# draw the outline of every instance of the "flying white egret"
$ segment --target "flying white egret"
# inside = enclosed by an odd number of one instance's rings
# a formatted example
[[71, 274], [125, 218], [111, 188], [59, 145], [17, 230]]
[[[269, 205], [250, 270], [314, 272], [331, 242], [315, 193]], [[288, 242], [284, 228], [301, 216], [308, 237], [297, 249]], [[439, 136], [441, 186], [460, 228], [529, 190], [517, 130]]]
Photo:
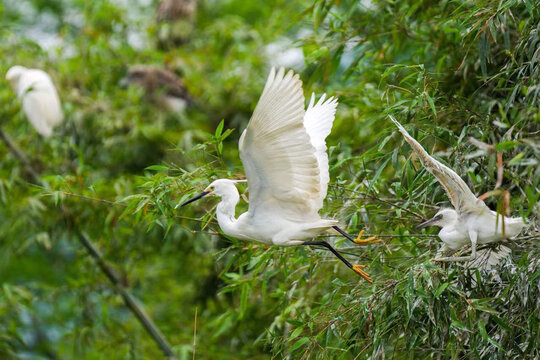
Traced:
[[[447, 262], [460, 261], [475, 261], [481, 254], [477, 253], [477, 245], [497, 242], [517, 236], [526, 224], [521, 218], [504, 217], [489, 209], [486, 204], [475, 196], [464, 181], [451, 169], [429, 155], [425, 150], [405, 129], [394, 117], [390, 116], [391, 119], [416, 153], [425, 169], [433, 175], [444, 188], [455, 209], [446, 208], [440, 209], [433, 218], [420, 224], [418, 228], [430, 226], [438, 226], [442, 228], [438, 235], [440, 239], [444, 242], [443, 251], [447, 248], [457, 250], [469, 244], [471, 245], [471, 256], [447, 257], [435, 258], [431, 261]], [[491, 251], [492, 255], [487, 261], [488, 265], [493, 265], [505, 254], [509, 254], [508, 248], [502, 246], [499, 252]], [[479, 265], [477, 261], [472, 263]]]
[[6, 74], [6, 79], [10, 84], [22, 102], [23, 110], [31, 123], [39, 134], [45, 137], [51, 136], [53, 129], [63, 121], [63, 114], [59, 97], [56, 89], [49, 75], [45, 72], [39, 69], [29, 69], [18, 65], [10, 68]]
[[216, 195], [222, 198], [217, 207], [217, 220], [224, 233], [236, 238], [279, 246], [313, 245], [325, 247], [349, 267], [370, 283], [371, 279], [361, 265], [353, 265], [326, 241], [305, 241], [323, 232], [333, 229], [357, 244], [368, 244], [378, 241], [375, 237], [361, 239], [362, 232], [355, 239], [337, 226], [338, 220], [324, 219], [318, 213], [326, 196], [329, 179], [329, 167], [325, 139], [330, 133], [338, 101], [332, 97], [326, 100], [326, 93], [316, 102], [313, 94], [306, 111], [301, 79], [290, 70], [286, 75], [283, 67], [277, 72], [272, 68], [261, 96], [247, 127], [242, 134], [239, 141], [240, 156], [245, 169], [249, 190], [249, 210], [235, 219], [235, 208], [240, 198], [234, 180], [220, 179], [212, 182], [203, 192], [180, 205], [184, 206], [207, 195]]
[[143, 88], [147, 97], [155, 102], [159, 105], [164, 107], [171, 112], [180, 112], [191, 102], [191, 98], [181, 79], [175, 74], [168, 70], [151, 66], [141, 65], [136, 65], [129, 68], [127, 77], [121, 81], [121, 86], [130, 85], [134, 85]]

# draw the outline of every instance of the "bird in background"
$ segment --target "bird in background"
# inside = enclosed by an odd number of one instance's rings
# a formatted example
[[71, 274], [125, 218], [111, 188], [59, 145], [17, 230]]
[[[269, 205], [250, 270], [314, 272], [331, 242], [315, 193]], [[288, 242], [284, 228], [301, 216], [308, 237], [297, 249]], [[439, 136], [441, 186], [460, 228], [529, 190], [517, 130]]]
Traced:
[[278, 246], [290, 246], [309, 245], [325, 247], [347, 266], [368, 281], [372, 282], [371, 277], [362, 269], [366, 266], [352, 264], [327, 242], [309, 240], [324, 232], [337, 232], [356, 244], [369, 244], [379, 241], [374, 236], [363, 240], [361, 232], [356, 239], [340, 228], [337, 220], [320, 218], [319, 212], [326, 196], [329, 179], [329, 167], [325, 140], [331, 130], [338, 102], [332, 97], [326, 100], [326, 93], [316, 102], [313, 94], [306, 111], [301, 79], [291, 71], [286, 74], [283, 67], [277, 71], [272, 68], [261, 96], [250, 120], [239, 141], [240, 156], [246, 172], [249, 194], [249, 210], [238, 217], [235, 216], [235, 208], [240, 199], [235, 180], [221, 179], [213, 181], [203, 192], [184, 202], [181, 206], [189, 204], [205, 196], [213, 195], [222, 197], [216, 212], [219, 226], [225, 234], [240, 239]]
[[160, 0], [156, 9], [156, 18], [158, 25], [158, 32], [157, 32], [159, 44], [160, 46], [165, 47], [184, 44], [187, 41], [193, 32], [195, 15], [196, 15], [197, 5], [196, 0]]
[[45, 137], [51, 136], [55, 127], [62, 123], [64, 117], [59, 97], [56, 89], [49, 75], [45, 72], [39, 69], [30, 69], [17, 65], [10, 68], [6, 74], [6, 78], [22, 103], [23, 110], [30, 122], [39, 134]]
[[165, 108], [171, 112], [179, 112], [184, 110], [187, 105], [191, 104], [191, 98], [181, 79], [177, 75], [170, 71], [162, 68], [144, 65], [136, 65], [129, 68], [127, 76], [121, 81], [120, 86], [132, 85], [140, 87], [145, 90], [145, 96], [150, 100]]
[[432, 261], [443, 262], [459, 262], [469, 261], [469, 265], [477, 267], [481, 265], [479, 260], [483, 260], [487, 268], [496, 264], [503, 258], [510, 254], [510, 250], [502, 245], [498, 250], [490, 249], [477, 250], [477, 245], [500, 242], [517, 236], [525, 226], [523, 219], [507, 217], [490, 210], [486, 204], [475, 196], [461, 177], [451, 169], [429, 155], [425, 150], [405, 129], [394, 117], [389, 116], [417, 155], [425, 169], [433, 175], [444, 188], [454, 208], [444, 208], [439, 210], [433, 218], [422, 223], [417, 227], [437, 226], [442, 228], [438, 235], [444, 243], [441, 253], [449, 250], [457, 250], [468, 245], [472, 246], [470, 256], [446, 257], [433, 258]]

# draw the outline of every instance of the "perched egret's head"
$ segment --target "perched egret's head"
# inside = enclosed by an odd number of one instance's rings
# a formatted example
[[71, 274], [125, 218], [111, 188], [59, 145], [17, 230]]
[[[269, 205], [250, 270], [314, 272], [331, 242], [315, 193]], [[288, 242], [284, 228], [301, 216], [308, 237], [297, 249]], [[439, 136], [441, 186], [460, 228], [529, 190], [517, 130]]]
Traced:
[[180, 205], [183, 206], [187, 205], [197, 200], [198, 200], [207, 195], [214, 196], [220, 196], [222, 197], [228, 195], [236, 194], [238, 197], [238, 192], [236, 188], [235, 184], [239, 182], [245, 182], [245, 180], [235, 180], [223, 179], [219, 179], [214, 181], [202, 192]]
[[442, 227], [453, 222], [457, 220], [458, 216], [457, 217], [457, 212], [453, 209], [444, 208], [439, 210], [436, 215], [432, 218], [418, 225], [417, 228], [420, 229], [429, 226], [437, 226]]
[[11, 67], [6, 74], [6, 79], [10, 84], [13, 87], [15, 87], [21, 76], [21, 75], [28, 69], [22, 66], [17, 65], [12, 67]]
[[131, 67], [128, 71], [127, 76], [120, 81], [120, 86], [124, 88], [131, 84], [133, 84], [144, 87], [147, 80], [148, 74], [150, 68], [143, 66], [136, 65]]

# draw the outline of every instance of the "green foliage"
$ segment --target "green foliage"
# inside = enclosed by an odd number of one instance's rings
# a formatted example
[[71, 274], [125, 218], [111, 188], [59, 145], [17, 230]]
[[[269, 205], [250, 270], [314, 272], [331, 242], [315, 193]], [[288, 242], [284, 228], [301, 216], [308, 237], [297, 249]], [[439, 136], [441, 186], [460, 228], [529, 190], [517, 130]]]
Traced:
[[[15, 64], [46, 69], [58, 86], [67, 120], [50, 139], [39, 138], [21, 112], [21, 105], [5, 81], [0, 81], [0, 126], [27, 154], [49, 188], [33, 185], [26, 169], [2, 143], [0, 151], [0, 358], [157, 359], [163, 356], [74, 237], [78, 228], [88, 233], [173, 346], [180, 359], [298, 359], [400, 359], [437, 358], [534, 359], [539, 357], [540, 265], [538, 248], [540, 183], [539, 157], [540, 10], [534, 1], [358, 1], [346, 0], [200, 1], [192, 40], [169, 50], [157, 50], [153, 8], [143, 2], [97, 1], [36, 1], [0, 3], [0, 74]], [[301, 72], [306, 95], [313, 92], [338, 96], [340, 103], [332, 133], [328, 139], [331, 182], [323, 214], [340, 220], [352, 233], [364, 229], [385, 241], [365, 248], [346, 246], [342, 239], [329, 237], [351, 260], [368, 266], [374, 285], [363, 282], [325, 251], [306, 248], [273, 248], [231, 239], [221, 233], [214, 216], [215, 200], [204, 200], [182, 209], [179, 205], [218, 177], [240, 178], [244, 175], [236, 145], [262, 90], [269, 67], [264, 46], [283, 36], [302, 47], [306, 66]], [[500, 190], [509, 192], [512, 215], [526, 218], [529, 226], [512, 245], [512, 262], [486, 273], [451, 265], [441, 267], [428, 263], [440, 246], [435, 229], [419, 234], [413, 226], [449, 202], [441, 186], [419, 164], [386, 115], [393, 114], [434, 155], [458, 172], [478, 196], [494, 189], [497, 183], [497, 155], [471, 143], [469, 137], [490, 145], [502, 154], [504, 175]], [[196, 104], [183, 113], [169, 114], [146, 100], [142, 90], [118, 86], [130, 64], [167, 66], [181, 75]], [[503, 196], [489, 196], [486, 201], [493, 210], [503, 208]], [[248, 209], [242, 200], [236, 214]], [[248, 194], [246, 185], [239, 184], [240, 192]], [[48, 52], [42, 45], [53, 42]]]

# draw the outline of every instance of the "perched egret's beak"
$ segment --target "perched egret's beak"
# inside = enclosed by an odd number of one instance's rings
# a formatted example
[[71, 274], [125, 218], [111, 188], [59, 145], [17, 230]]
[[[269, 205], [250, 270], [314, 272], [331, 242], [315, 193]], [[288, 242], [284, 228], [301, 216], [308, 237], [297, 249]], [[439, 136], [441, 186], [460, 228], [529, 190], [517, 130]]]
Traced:
[[423, 222], [416, 227], [417, 229], [421, 229], [429, 226], [438, 221], [442, 219], [442, 215], [440, 214], [428, 220], [424, 222]]
[[211, 193], [211, 191], [203, 191], [197, 195], [181, 204], [180, 207], [182, 207], [200, 199], [207, 195]]

